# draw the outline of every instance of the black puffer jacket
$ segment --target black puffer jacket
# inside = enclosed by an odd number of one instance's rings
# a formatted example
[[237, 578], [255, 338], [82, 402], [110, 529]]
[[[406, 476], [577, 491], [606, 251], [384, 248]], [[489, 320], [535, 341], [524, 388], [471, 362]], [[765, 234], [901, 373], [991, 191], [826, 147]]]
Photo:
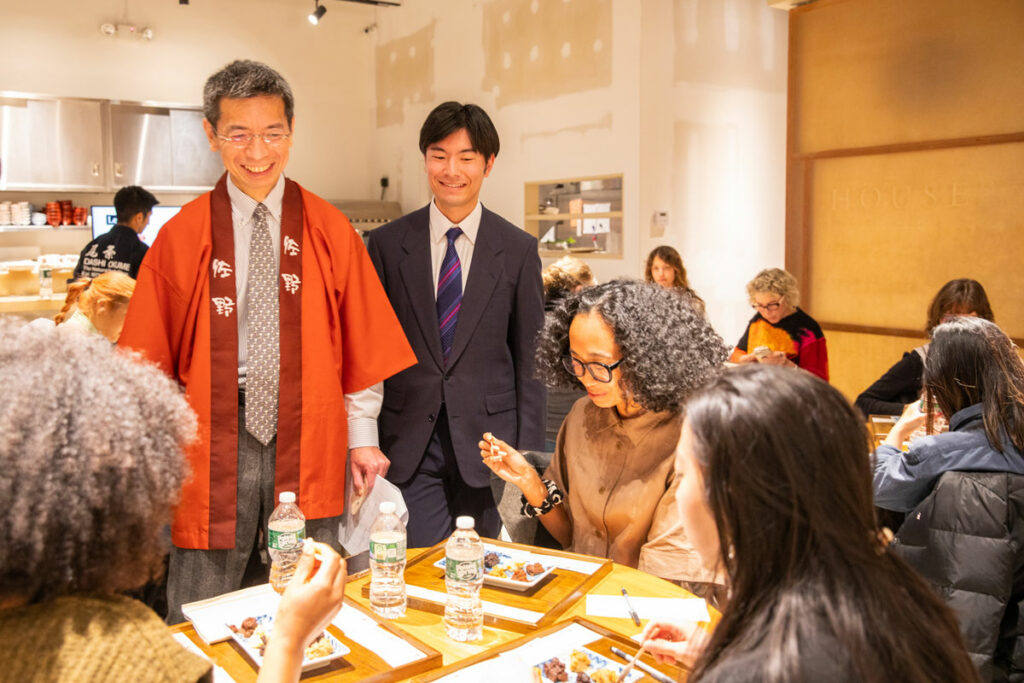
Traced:
[[933, 492], [908, 515], [891, 548], [918, 571], [936, 590], [957, 615], [968, 651], [983, 681], [1024, 681], [1024, 475], [986, 472], [946, 472], [940, 479]]

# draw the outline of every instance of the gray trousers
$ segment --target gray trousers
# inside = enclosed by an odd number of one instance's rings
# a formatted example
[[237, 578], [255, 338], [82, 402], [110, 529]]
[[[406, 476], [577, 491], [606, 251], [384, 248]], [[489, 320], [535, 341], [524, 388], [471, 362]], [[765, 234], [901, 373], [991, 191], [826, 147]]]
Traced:
[[[277, 503], [274, 497], [274, 475], [276, 436], [266, 447], [245, 430], [244, 405], [239, 404], [238, 471], [235, 548], [223, 550], [206, 550], [184, 549], [171, 546], [167, 581], [168, 625], [185, 621], [180, 605], [240, 589], [254, 553], [258, 554], [262, 567], [257, 580], [249, 580], [249, 585], [268, 581], [270, 561], [266, 549], [267, 521]], [[306, 535], [342, 551], [337, 538], [340, 516], [306, 521]]]

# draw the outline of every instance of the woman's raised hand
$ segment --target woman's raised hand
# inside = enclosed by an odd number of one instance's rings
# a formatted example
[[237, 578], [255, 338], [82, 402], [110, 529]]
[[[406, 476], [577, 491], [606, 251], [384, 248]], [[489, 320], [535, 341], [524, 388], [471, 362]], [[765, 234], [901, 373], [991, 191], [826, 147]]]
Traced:
[[640, 638], [641, 642], [646, 642], [646, 651], [652, 654], [657, 661], [663, 663], [676, 663], [688, 667], [692, 666], [703, 649], [708, 639], [708, 633], [695, 622], [687, 622], [679, 624], [661, 621], [651, 621], [646, 626]]
[[487, 431], [479, 443], [480, 451], [484, 464], [502, 479], [522, 489], [524, 484], [532, 477], [537, 477], [536, 470], [526, 460], [523, 455], [503, 441]]

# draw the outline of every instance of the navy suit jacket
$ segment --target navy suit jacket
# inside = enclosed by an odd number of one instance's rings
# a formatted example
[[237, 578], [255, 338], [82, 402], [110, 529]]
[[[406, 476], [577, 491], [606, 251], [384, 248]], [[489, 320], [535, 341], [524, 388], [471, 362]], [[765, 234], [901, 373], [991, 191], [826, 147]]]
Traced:
[[391, 461], [387, 479], [400, 483], [412, 477], [424, 455], [443, 402], [460, 474], [469, 487], [489, 486], [489, 469], [482, 463], [478, 442], [486, 430], [520, 449], [543, 449], [546, 411], [544, 386], [534, 376], [534, 356], [537, 335], [543, 323], [543, 287], [536, 239], [484, 207], [447, 367], [442, 356], [431, 261], [428, 205], [370, 232], [367, 250], [419, 363], [385, 380], [383, 404], [378, 422], [381, 448]]

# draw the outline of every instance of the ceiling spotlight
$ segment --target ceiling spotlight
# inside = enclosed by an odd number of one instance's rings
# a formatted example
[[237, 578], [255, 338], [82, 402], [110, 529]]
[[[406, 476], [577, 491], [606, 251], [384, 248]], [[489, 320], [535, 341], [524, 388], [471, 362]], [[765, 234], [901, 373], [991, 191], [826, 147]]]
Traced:
[[326, 13], [327, 8], [319, 4], [319, 0], [315, 0], [315, 11], [308, 16], [309, 22], [314, 25], [318, 25], [321, 20]]
[[116, 35], [117, 30], [114, 24], [108, 22], [100, 25], [100, 31], [103, 35], [107, 36], [112, 37]]

